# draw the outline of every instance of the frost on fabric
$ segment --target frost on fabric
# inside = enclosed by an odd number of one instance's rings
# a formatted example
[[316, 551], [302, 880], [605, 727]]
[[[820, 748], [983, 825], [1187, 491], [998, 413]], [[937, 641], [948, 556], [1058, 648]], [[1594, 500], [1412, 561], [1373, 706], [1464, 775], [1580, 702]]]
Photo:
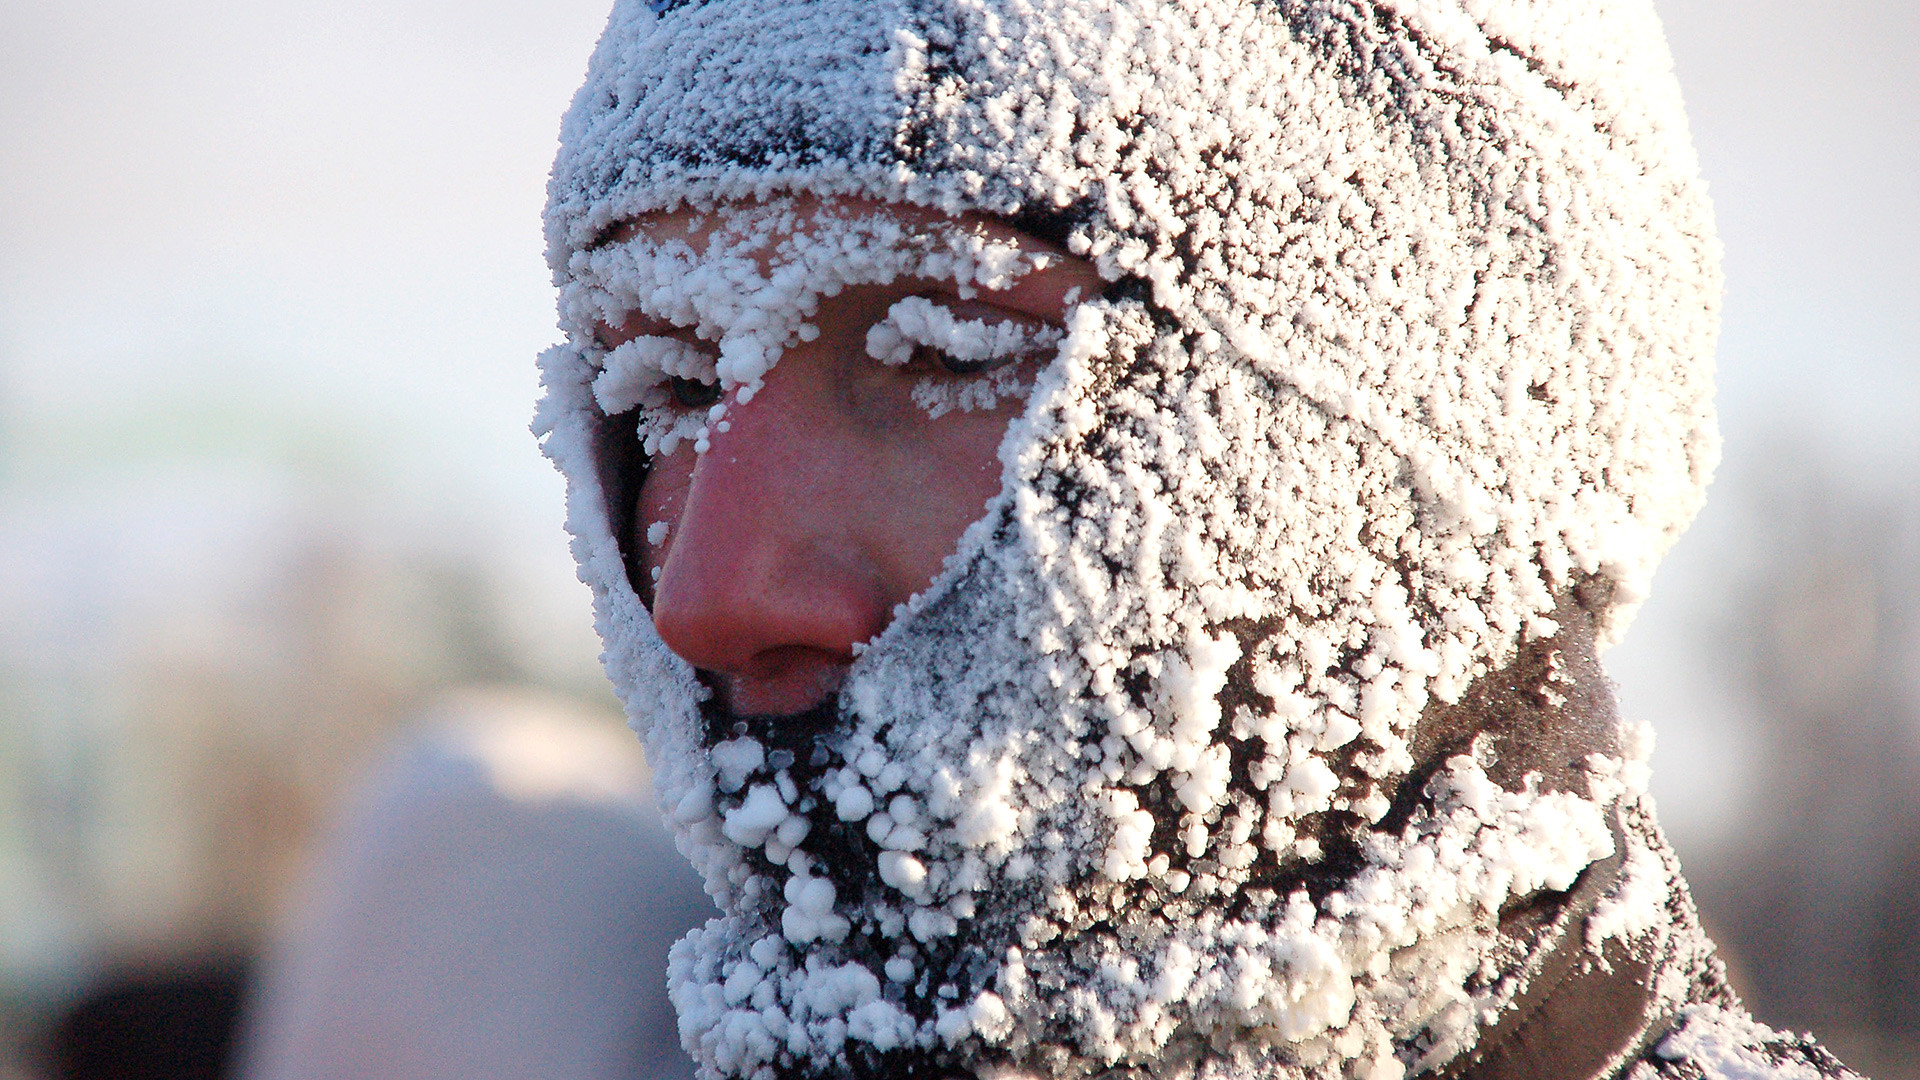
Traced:
[[[1498, 979], [1497, 913], [1506, 902], [1567, 885], [1617, 846], [1611, 822], [1640, 800], [1641, 757], [1589, 761], [1585, 790], [1502, 789], [1471, 755], [1450, 759], [1397, 810], [1418, 717], [1555, 630], [1555, 596], [1589, 583], [1612, 636], [1622, 630], [1660, 555], [1696, 511], [1718, 448], [1708, 401], [1718, 256], [1664, 48], [1648, 3], [1360, 3], [1121, 0], [712, 0], [654, 14], [622, 0], [564, 126], [546, 226], [569, 342], [545, 354], [538, 429], [569, 480], [569, 523], [617, 686], [646, 737], [663, 805], [725, 914], [675, 947], [671, 984], [686, 1043], [708, 1077], [888, 1073], [909, 1060], [1073, 1076], [1122, 1065], [1155, 1075], [1398, 1078], [1455, 1052], [1515, 988]], [[700, 683], [661, 643], [628, 582], [592, 450], [602, 414], [637, 408], [646, 452], [665, 452], [725, 419], [663, 410], [670, 378], [714, 379], [746, 399], [828, 289], [908, 272], [968, 281], [1020, 270], [955, 227], [902, 238], [855, 214], [792, 241], [773, 275], [747, 254], [792, 212], [786, 192], [1045, 218], [1117, 288], [1078, 305], [1059, 340], [1024, 339], [907, 303], [868, 336], [876, 364], [923, 344], [985, 363], [1028, 349], [1051, 359], [1037, 373], [921, 401], [931, 412], [1028, 395], [1001, 448], [1003, 489], [933, 583], [854, 662], [836, 729], [805, 745], [706, 737]], [[1674, 885], [1658, 844], [1629, 840], [1621, 886], [1588, 919], [1589, 942], [1646, 937]], [[612, 225], [643, 212], [684, 207], [725, 221], [712, 244], [601, 243]], [[599, 349], [589, 326], [637, 309], [693, 334]]]
[[[1586, 947], [1597, 957], [1608, 940], [1639, 942], [1669, 922], [1668, 907], [1676, 884], [1676, 868], [1668, 863], [1663, 846], [1629, 842], [1619, 883], [1588, 915], [1583, 930]], [[1645, 723], [1622, 724], [1622, 758], [1615, 759], [1597, 755], [1588, 762], [1594, 777], [1592, 789], [1595, 794], [1623, 804], [1635, 803], [1647, 798], [1648, 764], [1653, 748], [1653, 732]]]
[[1633, 1069], [1628, 1080], [1651, 1080], [1672, 1076], [1701, 1080], [1859, 1080], [1856, 1074], [1842, 1065], [1809, 1037], [1777, 1032], [1737, 1012], [1711, 1005], [1688, 1008], [1676, 1029], [1655, 1048], [1652, 1060]]

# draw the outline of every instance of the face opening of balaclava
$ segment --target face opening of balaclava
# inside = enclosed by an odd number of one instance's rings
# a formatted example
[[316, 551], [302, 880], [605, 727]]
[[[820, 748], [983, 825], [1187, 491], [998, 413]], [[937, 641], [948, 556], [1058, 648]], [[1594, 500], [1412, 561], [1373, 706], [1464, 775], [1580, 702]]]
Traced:
[[[1719, 283], [1716, 242], [1659, 26], [1648, 3], [1316, 0], [620, 0], [564, 126], [546, 224], [568, 342], [545, 353], [538, 431], [569, 481], [569, 522], [616, 686], [647, 742], [664, 810], [723, 913], [676, 947], [670, 981], [684, 1040], [707, 1077], [1147, 1074], [1397, 1078], [1451, 1061], [1498, 1021], [1550, 931], [1601, 959], [1664, 950], [1673, 868], [1645, 815], [1643, 731], [1615, 724], [1592, 653], [1620, 635], [1662, 554], [1696, 511], [1718, 450], [1709, 397]], [[913, 272], [991, 284], [1023, 273], [1021, 258], [954, 225], [903, 233], [852, 213], [766, 271], [728, 248], [608, 240], [635, 215], [686, 208], [722, 215], [736, 239], [789, 212], [793, 198], [846, 197], [997, 216], [1095, 263], [1111, 288], [1077, 305], [1032, 382], [988, 391], [1028, 395], [1001, 446], [1002, 488], [933, 583], [856, 657], [835, 705], [809, 725], [727, 726], [692, 668], [665, 648], [632, 581], [634, 462], [726, 421], [650, 413], [672, 376], [752, 388], [831, 289]], [[591, 330], [632, 310], [702, 328], [718, 362], [652, 338], [605, 350]], [[869, 342], [880, 364], [892, 339], [956, 333], [899, 309]], [[1614, 867], [1571, 927], [1557, 913], [1600, 864]], [[1478, 708], [1506, 724], [1446, 724]]]

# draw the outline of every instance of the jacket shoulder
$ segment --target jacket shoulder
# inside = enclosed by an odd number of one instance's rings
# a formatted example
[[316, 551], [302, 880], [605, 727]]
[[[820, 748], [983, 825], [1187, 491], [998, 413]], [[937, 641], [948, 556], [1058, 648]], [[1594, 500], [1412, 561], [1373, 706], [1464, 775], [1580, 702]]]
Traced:
[[1680, 1014], [1674, 1026], [1626, 1075], [1624, 1080], [1863, 1080], [1810, 1036], [1778, 1032], [1753, 1020], [1742, 1010], [1704, 1004], [1689, 1007]]

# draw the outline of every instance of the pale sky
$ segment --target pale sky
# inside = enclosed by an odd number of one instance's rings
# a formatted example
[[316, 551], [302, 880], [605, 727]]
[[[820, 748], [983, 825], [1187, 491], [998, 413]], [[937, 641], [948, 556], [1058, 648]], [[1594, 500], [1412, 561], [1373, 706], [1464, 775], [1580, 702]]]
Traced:
[[[0, 8], [0, 543], [41, 516], [199, 515], [213, 473], [242, 499], [311, 486], [337, 492], [410, 542], [477, 552], [520, 581], [534, 622], [585, 631], [584, 593], [573, 580], [559, 528], [561, 487], [525, 430], [536, 389], [532, 357], [556, 336], [537, 220], [558, 121], [605, 15], [605, 0], [529, 4], [499, 0], [344, 0], [321, 8], [218, 0], [7, 0]], [[1655, 784], [1679, 834], [1730, 828], [1740, 780], [1677, 784], [1714, 755], [1741, 753], [1738, 716], [1686, 662], [1691, 618], [1726, 581], [1721, 553], [1740, 530], [1739, 502], [1725, 493], [1758, 446], [1786, 427], [1852, 464], [1860, 478], [1907, 477], [1920, 453], [1920, 41], [1920, 7], [1909, 0], [1662, 0], [1726, 246], [1729, 281], [1720, 383], [1728, 462], [1715, 502], [1663, 572], [1639, 627], [1611, 659], [1630, 713], [1653, 720], [1664, 736]], [[155, 572], [202, 584], [220, 577], [189, 540], [148, 555]]]

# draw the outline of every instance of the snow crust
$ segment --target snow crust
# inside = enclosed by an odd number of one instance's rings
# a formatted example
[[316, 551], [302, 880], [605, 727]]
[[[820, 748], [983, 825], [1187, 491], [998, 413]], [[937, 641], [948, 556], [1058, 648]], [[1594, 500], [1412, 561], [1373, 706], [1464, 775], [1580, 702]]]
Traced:
[[[1614, 809], [1640, 799], [1640, 755], [1590, 761], [1586, 791], [1503, 790], [1472, 754], [1454, 758], [1392, 819], [1421, 711], [1507, 663], [1521, 641], [1554, 634], [1554, 597], [1588, 578], [1610, 586], [1605, 632], [1623, 630], [1660, 556], [1697, 509], [1718, 448], [1708, 399], [1719, 284], [1716, 243], [1657, 22], [1647, 2], [1104, 0], [718, 0], [653, 10], [621, 0], [563, 128], [546, 227], [567, 341], [543, 354], [538, 434], [569, 480], [569, 525], [616, 685], [647, 741], [662, 804], [724, 913], [675, 947], [670, 988], [702, 1076], [877, 1075], [922, 1058], [974, 1070], [1070, 1077], [1118, 1066], [1153, 1076], [1278, 1075], [1393, 1080], [1452, 1055], [1502, 1001], [1495, 914], [1508, 900], [1562, 888], [1614, 849]], [[810, 748], [707, 739], [696, 675], [662, 645], [628, 580], [593, 456], [601, 416], [634, 407], [648, 454], [706, 440], [725, 410], [690, 416], [664, 408], [676, 376], [752, 391], [830, 290], [908, 273], [982, 285], [1019, 276], [1020, 256], [957, 225], [910, 230], [852, 213], [789, 240], [771, 269], [746, 255], [792, 220], [791, 192], [1050, 218], [1115, 287], [1078, 304], [1060, 338], [1008, 336], [907, 303], [869, 335], [875, 363], [896, 362], [912, 342], [978, 357], [1048, 356], [1029, 388], [982, 375], [970, 390], [921, 401], [931, 412], [1028, 395], [1001, 448], [1003, 489], [933, 583], [860, 653], [841, 696], [839, 727]], [[1587, 922], [1588, 944], [1651, 932], [1672, 868], [1630, 845], [1623, 885]], [[604, 241], [613, 225], [641, 212], [686, 207], [723, 223], [704, 246]], [[638, 310], [690, 329], [711, 351], [662, 337], [601, 349], [590, 324]]]

